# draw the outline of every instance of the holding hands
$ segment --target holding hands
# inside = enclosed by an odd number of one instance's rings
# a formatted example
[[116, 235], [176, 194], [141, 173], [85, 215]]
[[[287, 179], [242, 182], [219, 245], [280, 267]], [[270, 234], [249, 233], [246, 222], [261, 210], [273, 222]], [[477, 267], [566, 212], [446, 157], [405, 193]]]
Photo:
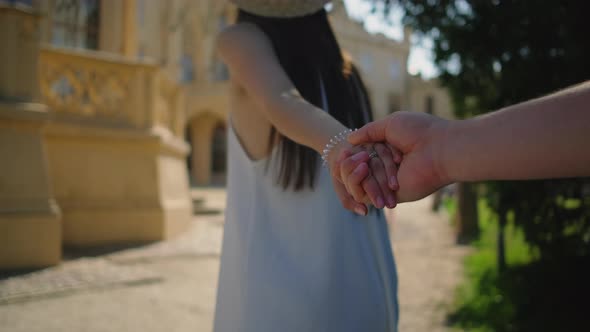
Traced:
[[[586, 143], [590, 141], [590, 80], [544, 97], [538, 98], [483, 115], [464, 120], [445, 120], [425, 113], [409, 112], [398, 112], [386, 118], [366, 125], [348, 136], [348, 142], [352, 147], [341, 149], [331, 170], [336, 182], [341, 183], [349, 196], [339, 193], [341, 199], [351, 197], [357, 202], [363, 202], [361, 198], [368, 195], [375, 206], [380, 207], [373, 198], [374, 182], [378, 183], [382, 193], [388, 194], [386, 188], [396, 192], [396, 203], [418, 200], [453, 182], [491, 180], [522, 180], [556, 178], [590, 177], [590, 154]], [[376, 150], [380, 150], [374, 142], [381, 142], [391, 150], [393, 162], [401, 164], [392, 167], [387, 155], [378, 153], [389, 182], [380, 174], [379, 163], [363, 152], [358, 153], [358, 146], [372, 142]]]
[[[344, 207], [361, 215], [367, 215], [367, 205], [372, 205], [380, 209], [385, 207], [394, 208], [397, 204], [394, 191], [398, 189], [396, 177], [397, 173], [397, 165], [402, 159], [401, 153], [390, 145], [382, 143], [369, 143], [354, 145], [347, 142], [342, 142], [333, 151], [328, 161], [332, 176], [334, 187]], [[344, 181], [340, 174], [343, 161], [348, 165], [358, 166], [358, 170], [350, 175], [351, 181]]]
[[382, 120], [371, 123], [350, 134], [348, 138], [349, 145], [339, 149], [331, 168], [335, 188], [344, 206], [348, 209], [363, 215], [367, 213], [365, 204], [370, 203], [378, 208], [394, 208], [397, 203], [416, 200], [424, 197], [450, 182], [441, 165], [442, 141], [448, 129], [448, 121], [422, 113], [406, 112], [398, 112]]

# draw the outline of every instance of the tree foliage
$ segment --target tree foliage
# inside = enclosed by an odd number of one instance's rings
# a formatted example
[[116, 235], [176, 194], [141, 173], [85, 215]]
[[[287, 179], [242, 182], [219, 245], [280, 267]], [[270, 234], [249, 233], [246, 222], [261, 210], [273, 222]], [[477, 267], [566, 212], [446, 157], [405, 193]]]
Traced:
[[[373, 0], [386, 13], [394, 6], [399, 6], [404, 12], [403, 23], [422, 36], [427, 36], [432, 40], [435, 63], [440, 71], [439, 80], [448, 90], [451, 95], [455, 112], [458, 117], [467, 117], [484, 113], [552, 92], [583, 81], [590, 79], [590, 29], [589, 25], [590, 1], [522, 0], [425, 0]], [[506, 182], [487, 183], [488, 200], [499, 215], [513, 211], [515, 221], [523, 227], [527, 240], [539, 248], [543, 258], [561, 257], [569, 255], [590, 255], [590, 181], [586, 179]]]

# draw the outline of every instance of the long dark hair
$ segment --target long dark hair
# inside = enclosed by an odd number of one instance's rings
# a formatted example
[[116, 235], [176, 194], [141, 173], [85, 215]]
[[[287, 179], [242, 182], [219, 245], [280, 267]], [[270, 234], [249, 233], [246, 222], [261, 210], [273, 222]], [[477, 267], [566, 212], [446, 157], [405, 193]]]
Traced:
[[[259, 16], [240, 10], [238, 14], [237, 22], [248, 22], [256, 25], [268, 36], [281, 65], [303, 98], [317, 107], [324, 108], [321, 87], [323, 82], [329, 114], [349, 128], [357, 128], [372, 120], [371, 107], [364, 84], [361, 79], [359, 73], [350, 60], [343, 55], [328, 21], [326, 11], [322, 9], [316, 13], [307, 16], [295, 18], [271, 18]], [[278, 182], [285, 190], [291, 187], [296, 191], [309, 187], [313, 189], [317, 173], [319, 155], [313, 150], [305, 146], [298, 144], [282, 135], [273, 126], [269, 139], [269, 153], [278, 135], [279, 141], [278, 160], [273, 160], [279, 168]]]

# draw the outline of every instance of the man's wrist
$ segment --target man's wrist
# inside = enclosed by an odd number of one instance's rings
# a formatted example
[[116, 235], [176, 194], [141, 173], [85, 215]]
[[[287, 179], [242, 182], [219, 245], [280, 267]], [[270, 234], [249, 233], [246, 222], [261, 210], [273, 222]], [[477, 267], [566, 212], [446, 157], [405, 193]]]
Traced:
[[440, 180], [444, 185], [459, 181], [461, 180], [455, 164], [457, 161], [457, 152], [459, 148], [456, 142], [460, 142], [460, 138], [463, 134], [462, 120], [451, 120], [440, 124], [440, 136], [433, 138], [438, 142], [436, 147], [434, 148], [435, 154], [435, 161], [434, 161], [437, 174]]

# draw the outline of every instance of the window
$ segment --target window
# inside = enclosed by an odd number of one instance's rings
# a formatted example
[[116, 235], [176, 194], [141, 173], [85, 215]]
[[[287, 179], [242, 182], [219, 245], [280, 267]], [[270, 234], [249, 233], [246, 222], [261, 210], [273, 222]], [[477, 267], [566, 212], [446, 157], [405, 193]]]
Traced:
[[[227, 67], [218, 57], [214, 55], [212, 61], [210, 69], [211, 77], [210, 77], [212, 81], [227, 81], [229, 78], [229, 72]], [[217, 19], [217, 27], [218, 31], [222, 31], [224, 29], [228, 26], [228, 19], [224, 11]]]
[[33, 6], [33, 1], [31, 0], [8, 0], [10, 1], [3, 0], [5, 1], [0, 1], [0, 3], [3, 2], [7, 2], [11, 4], [15, 4], [29, 6]]
[[193, 61], [190, 55], [186, 54], [181, 55], [180, 64], [180, 77], [179, 79], [181, 83], [188, 83], [193, 81], [194, 79], [194, 70]]
[[397, 93], [390, 93], [388, 96], [388, 109], [389, 113], [393, 113], [401, 110], [401, 98], [399, 94]]
[[365, 53], [361, 55], [360, 60], [361, 67], [366, 73], [371, 72], [373, 65], [373, 59], [372, 55], [368, 53]]
[[70, 47], [79, 47], [89, 49], [98, 49], [99, 35], [100, 5], [100, 0], [55, 0], [52, 2], [51, 27], [51, 38], [54, 45]]
[[182, 83], [189, 83], [195, 80], [196, 73], [195, 68], [195, 58], [194, 54], [196, 49], [195, 26], [193, 22], [189, 20], [187, 20], [182, 23], [182, 27], [180, 31], [182, 43], [182, 52], [179, 59], [179, 81]]
[[434, 114], [434, 98], [431, 96], [427, 96], [425, 102], [425, 112], [429, 114]]
[[393, 81], [394, 79], [394, 81], [399, 79], [401, 75], [401, 66], [399, 61], [397, 60], [392, 60], [391, 64], [390, 65], [390, 76]]
[[228, 21], [225, 13], [222, 13], [218, 18], [217, 23], [217, 27], [218, 31], [221, 31], [225, 29], [228, 25]]

